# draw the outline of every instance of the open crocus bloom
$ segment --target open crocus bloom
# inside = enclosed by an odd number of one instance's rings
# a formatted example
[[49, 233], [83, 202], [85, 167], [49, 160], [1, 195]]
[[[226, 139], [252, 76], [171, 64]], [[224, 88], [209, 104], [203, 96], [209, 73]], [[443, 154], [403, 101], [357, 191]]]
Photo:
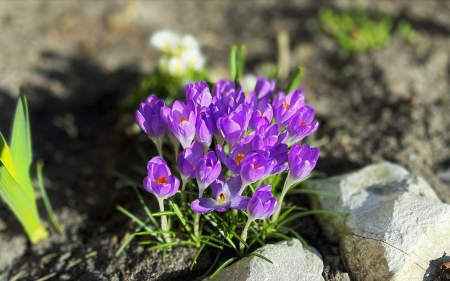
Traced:
[[177, 177], [172, 175], [164, 159], [160, 157], [155, 157], [150, 160], [147, 166], [148, 172], [148, 176], [144, 178], [143, 184], [145, 189], [149, 192], [153, 194], [159, 199], [166, 199], [174, 195], [178, 190], [180, 183]]
[[220, 212], [224, 212], [230, 208], [240, 210], [246, 210], [250, 198], [245, 196], [239, 196], [238, 193], [240, 189], [241, 185], [241, 180], [239, 176], [235, 176], [229, 179], [227, 183], [217, 180], [210, 185], [212, 189], [214, 198], [200, 198], [196, 200], [191, 203], [191, 209], [198, 213], [208, 213], [214, 210]]

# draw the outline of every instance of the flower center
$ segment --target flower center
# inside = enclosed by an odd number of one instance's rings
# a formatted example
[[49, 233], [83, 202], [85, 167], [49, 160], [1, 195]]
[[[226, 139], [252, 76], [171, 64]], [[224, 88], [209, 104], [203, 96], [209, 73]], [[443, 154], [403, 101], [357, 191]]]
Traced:
[[226, 91], [224, 93], [223, 91], [223, 96], [225, 96], [229, 93]]
[[234, 159], [237, 165], [240, 165], [245, 156], [244, 154], [239, 154], [234, 158], [236, 159]]
[[266, 112], [262, 111], [261, 112], [261, 116], [264, 116], [264, 113]]
[[288, 103], [284, 102], [283, 101], [283, 106], [284, 106], [286, 110], [288, 110], [290, 105]]
[[300, 124], [301, 126], [305, 126], [306, 124], [306, 122], [305, 121], [301, 121]]
[[224, 193], [220, 193], [218, 201], [220, 205], [221, 204], [225, 203], [226, 198], [225, 197]]
[[190, 165], [193, 169], [194, 168], [194, 164], [192, 163], [190, 163]]
[[187, 121], [187, 119], [183, 117], [182, 116], [179, 120], [179, 122], [180, 124], [185, 121]]
[[164, 176], [156, 179], [156, 184], [168, 184], [168, 181], [166, 177]]
[[260, 166], [256, 165], [254, 165], [254, 170], [258, 169]]

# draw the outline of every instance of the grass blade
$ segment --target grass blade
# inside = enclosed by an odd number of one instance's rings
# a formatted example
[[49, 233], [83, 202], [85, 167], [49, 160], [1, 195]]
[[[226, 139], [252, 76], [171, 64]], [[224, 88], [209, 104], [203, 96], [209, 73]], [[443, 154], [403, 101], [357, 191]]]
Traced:
[[230, 64], [230, 71], [232, 80], [235, 81], [237, 80], [237, 74], [238, 76], [237, 69], [237, 53], [238, 47], [235, 45], [231, 46], [229, 62]]
[[328, 196], [338, 198], [339, 196], [338, 194], [324, 191], [309, 189], [292, 189], [288, 191], [287, 194], [313, 194], [317, 195]]
[[210, 279], [212, 279], [218, 274], [227, 266], [240, 258], [236, 257], [233, 257], [235, 258], [231, 258], [224, 262], [210, 277]]
[[202, 244], [200, 248], [198, 250], [193, 260], [191, 265], [190, 270], [192, 270], [194, 266], [195, 265], [197, 260], [204, 248], [205, 248], [206, 244]]
[[251, 253], [246, 255], [247, 257], [251, 257], [254, 256], [262, 259], [272, 264], [274, 263], [269, 259], [260, 254], [256, 253]]
[[47, 212], [49, 216], [51, 223], [58, 233], [62, 233], [62, 228], [60, 224], [59, 224], [50, 202], [43, 184], [42, 175], [43, 163], [42, 161], [38, 161], [36, 171], [37, 169], [37, 175], [38, 183], [43, 201]]
[[290, 81], [287, 89], [287, 93], [289, 93], [294, 90], [298, 88], [299, 87], [303, 76], [303, 72], [304, 72], [302, 67], [299, 67], [295, 73], [293, 77]]
[[116, 209], [118, 210], [127, 216], [139, 225], [149, 232], [150, 232], [154, 231], [151, 229], [143, 222], [135, 216], [119, 205], [116, 205]]

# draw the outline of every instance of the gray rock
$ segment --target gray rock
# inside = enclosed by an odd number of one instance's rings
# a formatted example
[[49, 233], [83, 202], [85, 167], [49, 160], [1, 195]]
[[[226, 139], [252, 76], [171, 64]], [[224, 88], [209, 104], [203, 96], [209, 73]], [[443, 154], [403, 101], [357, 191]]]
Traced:
[[[320, 253], [316, 249], [312, 248], [308, 249], [304, 248], [299, 240], [294, 239], [291, 241], [285, 241], [275, 244], [269, 244], [255, 251], [271, 260], [274, 263], [272, 264], [257, 257], [246, 257], [221, 271], [213, 280], [218, 281], [271, 281], [275, 280], [292, 281], [323, 281], [322, 273], [323, 269], [323, 264]], [[210, 280], [208, 277], [202, 281]]]
[[450, 252], [450, 205], [441, 202], [431, 187], [421, 178], [411, 174], [402, 167], [388, 162], [372, 165], [353, 173], [324, 180], [311, 181], [304, 187], [340, 194], [339, 198], [316, 196], [311, 197], [313, 209], [328, 209], [350, 213], [346, 216], [338, 215], [318, 215], [316, 218], [330, 239], [339, 242], [343, 259], [351, 275], [357, 280], [434, 280], [439, 274], [438, 264], [450, 259], [444, 252]]

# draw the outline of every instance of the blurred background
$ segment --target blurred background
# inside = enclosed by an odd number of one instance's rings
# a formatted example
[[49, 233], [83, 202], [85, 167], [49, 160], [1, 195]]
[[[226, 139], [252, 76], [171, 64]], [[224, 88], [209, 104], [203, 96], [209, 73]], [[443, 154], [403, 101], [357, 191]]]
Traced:
[[[19, 88], [23, 88], [29, 100], [35, 158], [46, 160], [47, 186], [59, 217], [75, 218], [70, 232], [84, 237], [81, 243], [93, 244], [91, 236], [115, 231], [113, 227], [124, 222], [126, 218], [111, 218], [117, 214], [113, 206], [119, 203], [127, 206], [134, 195], [106, 171], [111, 169], [120, 170], [131, 160], [140, 165], [134, 142], [144, 143], [145, 149], [152, 150], [152, 145], [133, 131], [133, 106], [128, 103], [130, 95], [137, 92], [152, 93], [142, 85], [159, 64], [161, 52], [150, 44], [150, 36], [159, 30], [169, 30], [180, 35], [192, 34], [200, 44], [210, 82], [228, 75], [228, 56], [232, 44], [245, 44], [247, 48], [246, 73], [256, 75], [275, 75], [281, 88], [286, 86], [290, 76], [301, 65], [305, 70], [301, 88], [305, 91], [307, 103], [315, 108], [320, 125], [318, 132], [307, 140], [321, 142], [321, 156], [316, 169], [329, 175], [335, 175], [384, 160], [398, 163], [429, 181], [444, 202], [450, 201], [450, 1], [80, 1], [62, 1], [35, 0], [31, 1], [0, 1], [0, 130], [8, 136]], [[5, 206], [0, 205], [0, 231], [9, 227], [20, 229]], [[103, 229], [94, 226], [103, 222]]]

